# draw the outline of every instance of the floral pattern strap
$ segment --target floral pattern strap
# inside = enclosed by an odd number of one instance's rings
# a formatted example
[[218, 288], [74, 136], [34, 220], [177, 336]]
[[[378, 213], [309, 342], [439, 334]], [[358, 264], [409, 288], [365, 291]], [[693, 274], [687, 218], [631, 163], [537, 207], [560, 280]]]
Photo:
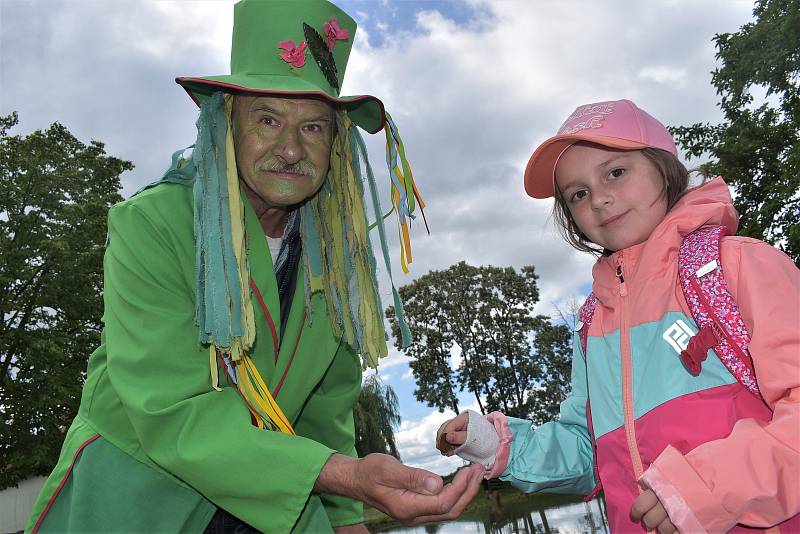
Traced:
[[757, 384], [751, 357], [748, 351], [750, 336], [734, 298], [729, 291], [722, 267], [720, 256], [721, 239], [727, 232], [723, 226], [708, 226], [696, 230], [685, 237], [681, 245], [679, 255], [679, 277], [682, 289], [693, 318], [699, 329], [712, 329], [716, 335], [716, 342], [713, 347], [720, 360], [739, 382], [755, 395], [761, 397]]
[[576, 327], [580, 337], [582, 350], [585, 356], [587, 347], [588, 333], [598, 301], [596, 296], [592, 291], [587, 297], [583, 304], [579, 309], [578, 315], [579, 321], [578, 325]]

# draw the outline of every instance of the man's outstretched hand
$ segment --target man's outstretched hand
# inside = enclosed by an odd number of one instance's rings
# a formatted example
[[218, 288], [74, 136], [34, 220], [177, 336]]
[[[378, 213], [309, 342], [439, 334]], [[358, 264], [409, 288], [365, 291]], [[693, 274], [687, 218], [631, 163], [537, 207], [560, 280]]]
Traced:
[[450, 484], [444, 486], [441, 477], [428, 471], [403, 465], [394, 457], [383, 454], [370, 454], [363, 458], [356, 459], [335, 453], [324, 466], [315, 484], [314, 491], [321, 493], [328, 493], [347, 496], [361, 501], [385, 513], [407, 525], [449, 520], [457, 518], [477, 493], [483, 476], [483, 466], [473, 465], [459, 471]]

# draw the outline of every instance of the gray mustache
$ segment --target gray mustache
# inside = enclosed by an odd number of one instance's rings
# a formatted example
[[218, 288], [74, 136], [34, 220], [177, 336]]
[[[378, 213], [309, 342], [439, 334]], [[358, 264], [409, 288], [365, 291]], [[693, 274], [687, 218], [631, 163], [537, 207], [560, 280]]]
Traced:
[[282, 161], [278, 158], [272, 158], [258, 165], [258, 169], [262, 171], [281, 172], [293, 173], [308, 176], [314, 176], [316, 173], [316, 169], [314, 165], [304, 160], [291, 164]]

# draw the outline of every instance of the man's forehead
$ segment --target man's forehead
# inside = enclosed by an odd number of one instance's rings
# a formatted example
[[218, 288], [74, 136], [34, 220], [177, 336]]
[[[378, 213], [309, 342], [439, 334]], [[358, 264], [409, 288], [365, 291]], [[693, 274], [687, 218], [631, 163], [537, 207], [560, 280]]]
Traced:
[[333, 115], [333, 107], [327, 102], [319, 98], [298, 96], [294, 95], [290, 96], [270, 95], [236, 95], [235, 99], [244, 111], [256, 111], [262, 109], [271, 110], [277, 112], [286, 112], [295, 111], [304, 114]]

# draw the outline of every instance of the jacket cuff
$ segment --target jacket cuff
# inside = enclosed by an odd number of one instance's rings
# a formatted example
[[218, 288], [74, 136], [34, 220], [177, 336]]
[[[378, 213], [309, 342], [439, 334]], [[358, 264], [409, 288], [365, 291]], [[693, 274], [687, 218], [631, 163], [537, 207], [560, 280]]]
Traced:
[[363, 504], [359, 501], [347, 497], [328, 494], [321, 494], [320, 498], [332, 527], [337, 527], [363, 523]]
[[672, 446], [667, 446], [645, 473], [640, 477], [640, 481], [647, 487], [655, 492], [674, 525], [682, 532], [726, 532], [737, 523], [736, 518], [727, 512], [719, 498], [709, 488], [680, 452]]
[[681, 496], [654, 464], [649, 469], [645, 471], [639, 479], [639, 482], [645, 487], [650, 489], [655, 492], [659, 500], [666, 510], [670, 520], [680, 532], [689, 532], [703, 534], [707, 532], [700, 524]]
[[497, 478], [504, 472], [508, 465], [510, 453], [510, 446], [513, 436], [510, 430], [507, 417], [498, 410], [487, 415], [486, 419], [493, 424], [499, 440], [494, 462], [486, 468], [484, 475], [485, 479]]

